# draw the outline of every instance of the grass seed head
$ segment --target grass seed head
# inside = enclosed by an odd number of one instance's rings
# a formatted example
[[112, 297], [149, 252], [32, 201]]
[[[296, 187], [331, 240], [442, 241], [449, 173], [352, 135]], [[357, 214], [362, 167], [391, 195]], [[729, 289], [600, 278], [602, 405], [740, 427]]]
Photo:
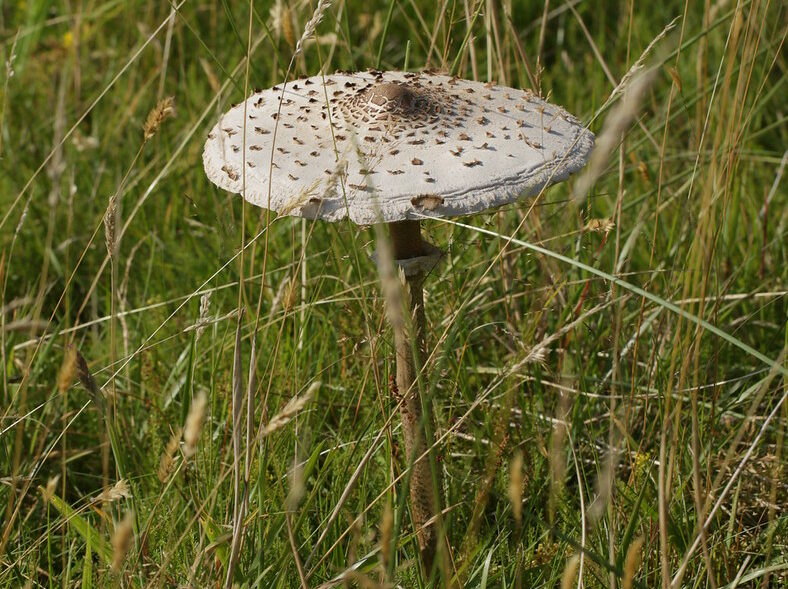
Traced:
[[72, 383], [77, 373], [77, 356], [75, 348], [72, 346], [68, 346], [65, 353], [61, 367], [58, 374], [57, 385], [61, 394], [65, 393]]
[[281, 303], [284, 311], [286, 314], [295, 307], [298, 302], [299, 290], [299, 284], [298, 277], [294, 275], [294, 276], [286, 281]]
[[89, 394], [92, 400], [103, 415], [105, 407], [105, 399], [101, 390], [98, 386], [92, 374], [89, 369], [86, 361], [79, 351], [75, 349], [76, 359], [76, 365], [77, 375], [82, 385]]
[[104, 490], [91, 501], [94, 503], [106, 502], [109, 503], [124, 498], [131, 498], [131, 493], [127, 481], [124, 479], [120, 479], [111, 487], [107, 488]]
[[111, 541], [113, 548], [113, 554], [112, 569], [116, 574], [120, 569], [131, 546], [133, 538], [133, 513], [129, 510], [116, 527], [113, 535]]
[[290, 488], [285, 502], [288, 511], [295, 512], [305, 493], [305, 488], [303, 468], [303, 463], [300, 461], [296, 461], [290, 473]]
[[174, 460], [174, 455], [178, 448], [182, 433], [182, 428], [178, 428], [173, 433], [162, 454], [157, 472], [158, 479], [163, 483], [168, 479], [171, 472]]
[[184, 447], [183, 452], [187, 459], [195, 455], [197, 450], [197, 446], [201, 437], [205, 419], [205, 412], [207, 404], [207, 399], [204, 392], [200, 392], [193, 400], [187, 417], [184, 429]]
[[295, 37], [295, 29], [293, 23], [293, 15], [288, 5], [283, 5], [281, 12], [281, 32], [287, 44], [291, 49], [295, 47], [296, 40]]
[[302, 410], [309, 401], [313, 395], [322, 384], [318, 381], [313, 383], [303, 395], [293, 397], [278, 414], [275, 415], [264, 428], [262, 434], [264, 437], [279, 429], [285, 425]]
[[280, 304], [285, 314], [294, 306], [297, 301], [298, 290], [297, 286], [298, 282], [296, 276], [285, 275], [279, 285], [271, 303], [271, 308], [269, 313], [269, 317], [273, 317]]
[[211, 291], [202, 295], [200, 299], [199, 315], [196, 332], [196, 339], [199, 339], [204, 331], [209, 321]]
[[627, 551], [624, 564], [623, 589], [632, 589], [635, 575], [640, 565], [640, 557], [641, 551], [644, 541], [643, 537], [640, 537], [631, 543]]
[[523, 465], [523, 457], [521, 452], [517, 450], [510, 464], [508, 493], [512, 506], [513, 514], [518, 526], [521, 525], [522, 515]]
[[144, 140], [147, 141], [157, 133], [161, 126], [167, 119], [175, 116], [175, 108], [174, 97], [170, 96], [160, 100], [157, 104], [149, 113], [143, 126], [144, 136]]
[[576, 553], [570, 557], [565, 566], [561, 580], [561, 589], [571, 589], [577, 574], [580, 560], [578, 555]]
[[385, 503], [381, 521], [380, 531], [381, 547], [381, 561], [384, 571], [388, 570], [388, 567], [391, 556], [392, 537], [394, 520], [393, 515], [393, 511], [389, 503]]
[[615, 225], [612, 219], [602, 218], [595, 218], [588, 221], [586, 225], [585, 230], [591, 232], [595, 232], [607, 234], [613, 229]]
[[47, 482], [46, 487], [39, 487], [42, 493], [43, 498], [46, 503], [50, 503], [49, 502], [55, 494], [58, 482], [60, 478], [60, 474], [58, 474], [53, 477], [49, 478]]
[[300, 54], [303, 49], [303, 45], [306, 40], [313, 36], [319, 23], [322, 19], [325, 12], [331, 4], [331, 0], [319, 0], [311, 19], [307, 23], [304, 29], [302, 36], [297, 43], [294, 53], [293, 58]]
[[113, 194], [110, 198], [108, 204], [104, 217], [105, 237], [105, 243], [108, 254], [113, 259], [115, 258], [117, 245], [116, 238], [117, 201], [117, 195]]

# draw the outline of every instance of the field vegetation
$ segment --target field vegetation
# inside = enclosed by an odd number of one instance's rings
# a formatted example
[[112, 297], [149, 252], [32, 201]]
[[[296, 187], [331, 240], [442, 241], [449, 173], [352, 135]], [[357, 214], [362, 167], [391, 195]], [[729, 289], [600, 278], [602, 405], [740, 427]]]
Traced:
[[[788, 480], [785, 435], [788, 424], [788, 240], [786, 4], [769, 0], [536, 0], [277, 0], [273, 1], [19, 0], [0, 5], [0, 587], [437, 587], [776, 588], [788, 585]], [[433, 409], [439, 441], [433, 448], [443, 475], [443, 532], [452, 552], [431, 572], [421, 568], [404, 485], [407, 463], [390, 383], [394, 365], [392, 337], [374, 261], [375, 228], [278, 218], [212, 186], [203, 173], [201, 154], [206, 135], [221, 113], [256, 89], [280, 84], [290, 68], [291, 78], [338, 70], [430, 68], [534, 91], [578, 116], [597, 136], [597, 151], [585, 174], [514, 205], [472, 218], [424, 223], [427, 238], [447, 253], [425, 284], [429, 357], [421, 387]]]

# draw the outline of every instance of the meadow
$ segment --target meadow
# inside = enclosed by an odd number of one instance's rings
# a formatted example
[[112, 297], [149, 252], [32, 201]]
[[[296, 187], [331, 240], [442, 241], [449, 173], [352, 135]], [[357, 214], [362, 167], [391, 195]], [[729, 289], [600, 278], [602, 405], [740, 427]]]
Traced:
[[[236, 587], [776, 588], [788, 586], [788, 459], [784, 445], [788, 418], [788, 127], [786, 123], [788, 6], [771, 0], [436, 0], [278, 0], [272, 1], [18, 0], [0, 4], [0, 587]], [[596, 153], [584, 174], [502, 209], [473, 217], [423, 222], [426, 237], [446, 254], [425, 283], [428, 359], [419, 385], [435, 416], [446, 556], [432, 572], [421, 567], [405, 486], [409, 469], [391, 385], [394, 345], [373, 252], [376, 228], [271, 215], [212, 185], [200, 158], [207, 134], [222, 113], [253, 91], [305, 75], [370, 69], [418, 71], [427, 68], [532, 91], [573, 113], [597, 135]], [[321, 17], [312, 35], [303, 32], [317, 10]]]

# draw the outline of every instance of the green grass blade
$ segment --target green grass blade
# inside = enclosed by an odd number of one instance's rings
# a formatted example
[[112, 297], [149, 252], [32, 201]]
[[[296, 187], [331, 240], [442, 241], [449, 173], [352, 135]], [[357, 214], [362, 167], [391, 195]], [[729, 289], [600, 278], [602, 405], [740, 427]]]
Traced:
[[90, 543], [91, 547], [109, 566], [112, 562], [113, 551], [108, 541], [91, 525], [89, 521], [56, 495], [53, 495], [50, 500], [51, 503], [66, 520], [72, 528], [76, 530], [86, 541]]
[[88, 535], [86, 539], [86, 546], [84, 562], [83, 566], [82, 583], [81, 585], [82, 589], [92, 589], [92, 560], [91, 539], [91, 535]]
[[391, 21], [392, 16], [395, 3], [395, 0], [391, 0], [388, 9], [384, 26], [382, 33], [377, 55], [375, 68], [379, 70], [381, 63], [383, 50]]
[[480, 585], [480, 589], [486, 589], [488, 580], [489, 572], [492, 556], [494, 551], [494, 547], [489, 550], [489, 551], [484, 563]]

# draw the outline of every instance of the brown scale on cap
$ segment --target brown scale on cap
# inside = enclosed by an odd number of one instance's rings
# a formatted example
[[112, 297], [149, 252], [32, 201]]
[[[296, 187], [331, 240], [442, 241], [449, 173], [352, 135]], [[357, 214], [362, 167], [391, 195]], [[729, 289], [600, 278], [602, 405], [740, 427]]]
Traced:
[[230, 167], [229, 165], [224, 165], [221, 169], [230, 179], [234, 181], [238, 180], [239, 176], [237, 172]]
[[427, 194], [413, 197], [410, 203], [419, 208], [430, 211], [434, 210], [444, 203], [444, 198], [440, 196]]

